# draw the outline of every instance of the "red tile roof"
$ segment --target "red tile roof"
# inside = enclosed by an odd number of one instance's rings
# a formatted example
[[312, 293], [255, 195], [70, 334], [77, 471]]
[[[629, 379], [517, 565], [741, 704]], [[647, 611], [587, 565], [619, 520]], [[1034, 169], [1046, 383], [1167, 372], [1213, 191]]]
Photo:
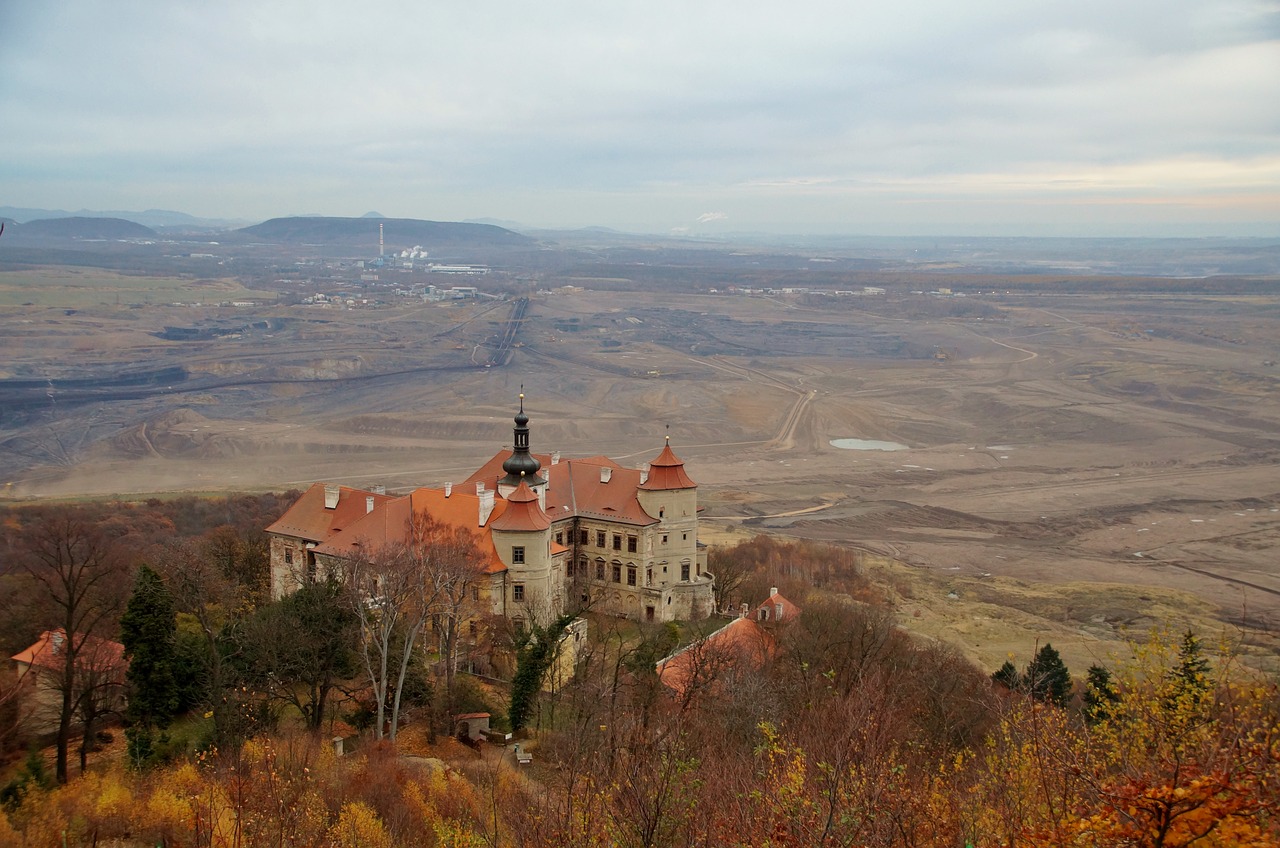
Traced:
[[[124, 657], [124, 647], [121, 643], [91, 635], [76, 634], [78, 649], [75, 666], [84, 670], [107, 671], [119, 670], [121, 681], [128, 664]], [[59, 644], [65, 642], [64, 630], [60, 628], [52, 631], [45, 631], [35, 643], [12, 657], [15, 662], [33, 667], [56, 671], [63, 670], [65, 653]]]
[[684, 463], [676, 456], [667, 442], [660, 454], [650, 464], [649, 476], [645, 483], [640, 484], [640, 488], [647, 490], [665, 490], [695, 488], [697, 484], [688, 476], [684, 469]]
[[281, 518], [267, 528], [266, 532], [290, 536], [313, 542], [320, 542], [329, 538], [332, 534], [364, 516], [367, 511], [367, 498], [374, 497], [375, 507], [392, 500], [392, 496], [378, 494], [339, 485], [339, 498], [335, 509], [325, 508], [325, 483], [315, 483], [289, 508]]
[[660, 681], [678, 697], [683, 697], [692, 690], [713, 686], [728, 668], [744, 665], [753, 668], [761, 668], [774, 651], [776, 643], [773, 636], [752, 619], [739, 617], [705, 638], [658, 662], [656, 669]]
[[[773, 589], [771, 595], [761, 604], [756, 607], [756, 618], [760, 618], [760, 609], [768, 610], [767, 621], [779, 621], [788, 622], [792, 621], [800, 615], [802, 609]], [[781, 608], [781, 615], [777, 614], [779, 604]]]
[[523, 477], [516, 489], [506, 498], [507, 508], [500, 516], [490, 521], [489, 526], [492, 530], [507, 531], [542, 531], [551, 527], [551, 522], [539, 504], [538, 496], [525, 482]]
[[[640, 478], [639, 470], [625, 468], [605, 457], [594, 457], [583, 459], [564, 459], [552, 465], [550, 455], [534, 455], [543, 464], [540, 473], [548, 478], [545, 500], [545, 515], [553, 522], [576, 516], [605, 519], [635, 526], [644, 526], [657, 523], [657, 519], [644, 511], [636, 497]], [[481, 482], [493, 487], [501, 476], [501, 463], [512, 454], [510, 449], [498, 453], [461, 485], [466, 486]], [[608, 469], [609, 482], [601, 482], [601, 468]]]
[[[477, 543], [486, 558], [486, 573], [502, 572], [506, 567], [498, 556], [490, 536], [479, 524], [480, 498], [473, 494], [464, 494], [455, 490], [447, 498], [442, 490], [421, 488], [408, 495], [386, 501], [367, 514], [360, 516], [316, 548], [314, 552], [349, 559], [364, 551], [375, 551], [389, 544], [406, 543], [409, 539], [410, 511], [429, 516], [433, 520], [452, 527], [463, 527], [475, 533]], [[494, 507], [488, 519], [489, 524], [507, 508], [507, 502], [495, 497]]]

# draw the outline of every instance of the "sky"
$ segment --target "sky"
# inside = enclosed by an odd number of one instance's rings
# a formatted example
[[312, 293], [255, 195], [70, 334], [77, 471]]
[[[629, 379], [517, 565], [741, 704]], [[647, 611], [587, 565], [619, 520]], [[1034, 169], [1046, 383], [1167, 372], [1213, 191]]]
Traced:
[[681, 0], [398, 2], [79, 2], [0, 0], [0, 205], [69, 209], [173, 209], [199, 216], [256, 220], [296, 214], [502, 220], [543, 227], [607, 226], [630, 231], [708, 234], [740, 232], [961, 235], [1280, 235], [1280, 0], [1116, 0], [1051, 3], [1010, 0], [787, 0]]

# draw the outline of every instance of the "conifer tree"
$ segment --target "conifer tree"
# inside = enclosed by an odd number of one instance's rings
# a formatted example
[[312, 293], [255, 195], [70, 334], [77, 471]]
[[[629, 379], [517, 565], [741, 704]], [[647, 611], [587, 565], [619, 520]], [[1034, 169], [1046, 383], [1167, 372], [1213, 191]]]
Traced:
[[1056, 649], [1046, 642], [1036, 653], [1028, 665], [1023, 677], [1025, 688], [1036, 699], [1064, 706], [1070, 698], [1072, 686], [1070, 674]]
[[1210, 666], [1209, 661], [1203, 656], [1200, 638], [1189, 628], [1183, 635], [1179, 647], [1179, 663], [1173, 673], [1181, 688], [1189, 692], [1202, 693], [1209, 688], [1209, 676]]
[[1006, 660], [1002, 666], [995, 672], [991, 676], [992, 681], [999, 684], [1012, 691], [1019, 689], [1021, 685], [1021, 677], [1016, 668], [1011, 661]]
[[133, 591], [121, 620], [121, 640], [130, 663], [126, 677], [128, 685], [128, 702], [126, 718], [130, 725], [126, 730], [130, 760], [135, 767], [143, 766], [151, 756], [154, 730], [167, 727], [177, 707], [178, 693], [174, 670], [175, 662], [176, 615], [172, 597], [160, 576], [147, 565], [143, 565], [138, 574]]
[[1088, 668], [1083, 698], [1083, 710], [1086, 721], [1093, 725], [1110, 717], [1113, 708], [1120, 700], [1119, 692], [1107, 668], [1094, 664]]

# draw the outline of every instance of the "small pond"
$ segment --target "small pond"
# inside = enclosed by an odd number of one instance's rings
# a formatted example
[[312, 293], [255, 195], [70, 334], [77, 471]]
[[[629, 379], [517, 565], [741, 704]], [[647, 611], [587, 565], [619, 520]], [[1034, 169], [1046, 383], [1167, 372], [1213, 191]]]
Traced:
[[892, 451], [907, 450], [908, 446], [896, 442], [851, 438], [831, 439], [830, 444], [834, 447], [847, 450], [878, 451]]

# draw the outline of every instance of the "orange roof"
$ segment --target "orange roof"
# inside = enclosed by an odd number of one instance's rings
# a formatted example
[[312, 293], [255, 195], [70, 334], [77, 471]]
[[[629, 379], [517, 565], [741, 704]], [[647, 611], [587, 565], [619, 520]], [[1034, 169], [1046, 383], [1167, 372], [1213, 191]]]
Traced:
[[773, 653], [776, 644], [773, 636], [752, 619], [740, 617], [704, 638], [658, 662], [656, 668], [659, 680], [678, 697], [683, 697], [692, 689], [700, 689], [714, 684], [726, 670], [735, 666], [746, 665], [752, 668], [760, 668]]
[[392, 500], [392, 496], [339, 486], [339, 499], [334, 509], [325, 508], [325, 483], [315, 483], [274, 523], [267, 528], [266, 532], [295, 537], [314, 542], [321, 542], [367, 513], [367, 498], [374, 497], [375, 507]]
[[[765, 609], [769, 612], [767, 620], [789, 622], [800, 616], [801, 609], [779, 593], [775, 588], [764, 602], [757, 606], [757, 618], [761, 617], [758, 610]], [[779, 604], [781, 608], [781, 615], [777, 614]]]
[[684, 469], [684, 463], [672, 452], [669, 442], [664, 447], [661, 453], [650, 464], [649, 476], [645, 483], [640, 484], [640, 488], [647, 490], [663, 490], [696, 488], [696, 484], [687, 474]]
[[[563, 459], [552, 465], [550, 456], [534, 454], [542, 464], [541, 472], [548, 480], [545, 496], [545, 514], [552, 523], [575, 516], [604, 519], [634, 526], [644, 526], [657, 523], [657, 519], [644, 511], [636, 497], [640, 478], [639, 470], [624, 468], [609, 458], [600, 456], [583, 459]], [[498, 453], [460, 486], [481, 482], [493, 487], [501, 476], [502, 462], [513, 453], [508, 449]], [[601, 482], [601, 468], [609, 469], [609, 482]]]
[[[447, 498], [442, 490], [421, 488], [408, 495], [389, 500], [358, 518], [315, 549], [315, 553], [347, 558], [353, 558], [362, 551], [377, 550], [389, 544], [408, 542], [411, 510], [448, 526], [466, 528], [475, 533], [478, 546], [486, 558], [486, 573], [497, 573], [507, 568], [498, 556], [490, 536], [479, 524], [479, 496], [454, 491]], [[494, 507], [487, 521], [491, 523], [494, 517], [500, 516], [507, 507], [506, 501], [495, 497]]]
[[489, 525], [492, 530], [505, 531], [542, 531], [550, 527], [551, 522], [539, 504], [538, 496], [531, 490], [522, 477], [516, 489], [506, 498], [507, 508], [500, 516], [490, 521]]
[[[124, 657], [124, 647], [121, 643], [91, 635], [76, 634], [77, 647], [76, 666], [84, 670], [105, 671], [119, 670], [122, 680], [124, 670], [128, 665]], [[60, 671], [65, 661], [65, 653], [60, 644], [65, 642], [64, 630], [60, 628], [50, 631], [45, 631], [35, 643], [12, 657], [15, 662], [34, 667]]]

